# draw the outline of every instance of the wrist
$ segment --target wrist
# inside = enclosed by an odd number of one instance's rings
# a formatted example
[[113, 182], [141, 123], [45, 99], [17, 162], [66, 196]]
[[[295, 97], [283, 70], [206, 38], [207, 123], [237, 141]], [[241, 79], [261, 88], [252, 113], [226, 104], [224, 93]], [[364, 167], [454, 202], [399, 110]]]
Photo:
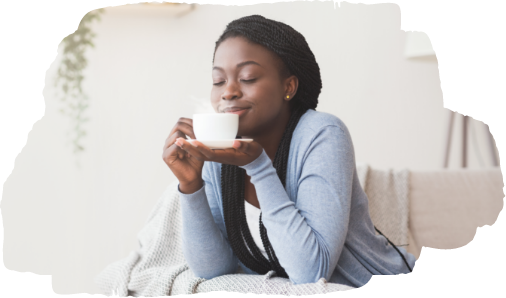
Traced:
[[239, 167], [244, 169], [247, 171], [248, 175], [253, 174], [252, 172], [258, 172], [255, 170], [257, 170], [264, 167], [268, 165], [272, 165], [272, 161], [271, 160], [267, 154], [264, 149], [263, 149], [261, 154], [254, 160], [248, 164]]
[[179, 187], [179, 191], [184, 194], [192, 194], [196, 192], [201, 189], [204, 185], [204, 183], [202, 179], [196, 179], [196, 180], [186, 183], [181, 183], [180, 181]]

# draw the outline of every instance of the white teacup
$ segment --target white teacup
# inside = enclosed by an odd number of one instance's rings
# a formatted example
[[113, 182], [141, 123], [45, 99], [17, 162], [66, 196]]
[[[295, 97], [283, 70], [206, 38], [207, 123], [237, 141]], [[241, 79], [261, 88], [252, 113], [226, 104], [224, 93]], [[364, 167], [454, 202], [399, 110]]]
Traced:
[[231, 113], [200, 113], [193, 115], [193, 128], [195, 136], [197, 140], [228, 140], [235, 139], [237, 135], [238, 131], [239, 121], [239, 115]]

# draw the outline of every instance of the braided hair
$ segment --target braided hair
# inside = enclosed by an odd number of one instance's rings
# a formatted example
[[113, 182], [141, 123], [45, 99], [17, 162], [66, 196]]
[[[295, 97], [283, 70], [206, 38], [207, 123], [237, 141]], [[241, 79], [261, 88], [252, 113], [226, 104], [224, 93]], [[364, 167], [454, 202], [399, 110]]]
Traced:
[[[222, 42], [228, 38], [235, 37], [244, 37], [250, 42], [261, 45], [275, 53], [282, 60], [280, 72], [281, 77], [297, 76], [299, 83], [297, 92], [289, 103], [291, 114], [288, 124], [283, 134], [273, 162], [278, 176], [284, 187], [286, 187], [286, 172], [292, 135], [302, 115], [309, 109], [315, 109], [318, 103], [318, 97], [321, 91], [322, 85], [319, 66], [303, 35], [290, 26], [278, 21], [271, 20], [259, 15], [251, 15], [230, 22], [216, 43], [215, 51]], [[253, 239], [247, 224], [245, 212], [245, 186], [246, 170], [234, 165], [222, 164], [221, 169], [221, 180], [224, 218], [228, 238], [232, 249], [240, 261], [247, 267], [260, 274], [264, 274], [273, 269], [278, 276], [288, 278], [288, 276], [278, 260], [267, 235], [267, 231], [260, 216], [260, 235], [267, 254], [268, 259], [262, 254]]]

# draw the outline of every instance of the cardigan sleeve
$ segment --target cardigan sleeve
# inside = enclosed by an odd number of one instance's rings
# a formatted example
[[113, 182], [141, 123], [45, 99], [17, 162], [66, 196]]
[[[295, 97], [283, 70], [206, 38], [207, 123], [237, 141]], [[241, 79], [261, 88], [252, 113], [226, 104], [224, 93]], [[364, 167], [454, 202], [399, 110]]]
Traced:
[[302, 158], [302, 169], [297, 184], [298, 188], [297, 193], [296, 203], [292, 202], [288, 196], [270, 160], [265, 151], [255, 160], [249, 164], [242, 166], [246, 171], [255, 187], [261, 210], [263, 223], [266, 228], [268, 237], [279, 261], [293, 283], [298, 284], [317, 282], [322, 277], [329, 280], [335, 268], [344, 245], [347, 234], [351, 202], [353, 176], [355, 168], [354, 150], [348, 130], [336, 125], [327, 125], [315, 132]]
[[222, 220], [210, 173], [210, 164], [205, 162], [202, 175], [204, 182], [204, 186], [199, 190], [192, 194], [185, 194], [181, 193], [178, 186], [178, 190], [180, 199], [182, 216], [182, 230], [183, 254], [191, 270], [196, 276], [208, 279], [227, 274], [236, 273], [238, 265], [238, 260], [233, 251], [223, 231], [219, 228], [218, 223]]

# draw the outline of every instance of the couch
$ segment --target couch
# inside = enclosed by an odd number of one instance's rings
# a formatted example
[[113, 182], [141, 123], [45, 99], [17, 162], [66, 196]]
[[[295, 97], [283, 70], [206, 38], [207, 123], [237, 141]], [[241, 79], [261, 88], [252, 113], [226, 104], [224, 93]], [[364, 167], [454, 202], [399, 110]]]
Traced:
[[464, 246], [472, 241], [478, 227], [494, 224], [503, 206], [504, 195], [503, 190], [504, 185], [501, 170], [497, 168], [476, 169], [451, 169], [428, 171], [410, 171], [409, 186], [408, 245], [407, 250], [418, 258], [423, 246], [441, 249], [454, 249]]

